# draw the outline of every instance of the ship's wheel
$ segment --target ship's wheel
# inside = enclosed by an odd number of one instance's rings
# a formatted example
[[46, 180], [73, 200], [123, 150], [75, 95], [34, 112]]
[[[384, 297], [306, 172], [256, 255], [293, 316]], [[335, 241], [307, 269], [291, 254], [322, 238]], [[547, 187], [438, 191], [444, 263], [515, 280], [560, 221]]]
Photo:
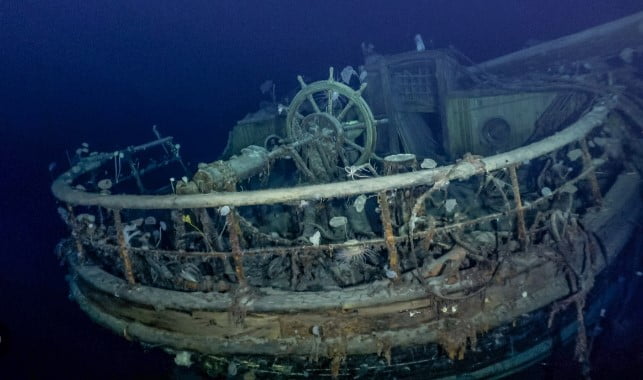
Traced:
[[[334, 81], [333, 70], [331, 66], [329, 79], [306, 84], [301, 76], [297, 76], [301, 89], [292, 100], [288, 110], [286, 125], [288, 137], [294, 141], [304, 141], [313, 139], [319, 141], [330, 142], [336, 146], [335, 150], [339, 159], [338, 164], [347, 167], [367, 163], [372, 156], [376, 141], [375, 120], [368, 105], [361, 95], [367, 84], [362, 84], [358, 90], [354, 90], [347, 85]], [[308, 145], [302, 144], [302, 150]]]

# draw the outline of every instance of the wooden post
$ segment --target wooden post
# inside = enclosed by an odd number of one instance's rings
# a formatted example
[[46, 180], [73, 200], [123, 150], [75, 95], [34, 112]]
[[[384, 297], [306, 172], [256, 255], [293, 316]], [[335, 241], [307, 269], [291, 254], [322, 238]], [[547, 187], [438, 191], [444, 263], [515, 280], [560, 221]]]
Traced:
[[171, 218], [173, 222], [174, 230], [174, 249], [179, 250], [177, 251], [185, 250], [185, 242], [183, 238], [186, 232], [185, 229], [185, 225], [183, 219], [184, 214], [182, 209], [171, 210]]
[[[602, 204], [602, 196], [596, 175], [595, 170], [591, 169], [587, 177], [589, 182], [593, 198], [596, 205]], [[582, 159], [584, 171], [592, 167], [592, 160], [589, 151], [586, 139], [582, 137], [579, 141], [579, 144], [582, 151]]]
[[85, 253], [80, 236], [80, 231], [78, 227], [78, 222], [75, 217], [74, 211], [72, 205], [68, 203], [67, 208], [69, 214], [68, 219], [69, 217], [68, 223], [72, 229], [72, 237], [73, 235], [77, 251], [77, 258], [79, 263], [83, 263], [85, 258]]
[[386, 59], [380, 59], [379, 70], [381, 82], [382, 95], [384, 99], [385, 111], [389, 121], [386, 129], [388, 142], [388, 151], [393, 154], [400, 152], [399, 142], [399, 138], [397, 130], [399, 123], [399, 116], [396, 111], [393, 101], [394, 97], [391, 90], [390, 75]]
[[234, 260], [236, 276], [240, 286], [245, 287], [247, 286], [247, 284], [244, 273], [243, 262], [243, 253], [241, 249], [239, 237], [240, 235], [240, 228], [239, 223], [237, 219], [235, 210], [231, 209], [227, 216], [229, 234], [229, 238]]
[[124, 272], [127, 282], [131, 285], [135, 285], [135, 280], [130, 256], [128, 251], [127, 246], [125, 239], [123, 227], [121, 217], [120, 210], [116, 209], [113, 209], [114, 221], [117, 234], [117, 238], [119, 247], [119, 252], [124, 268]]
[[524, 211], [522, 203], [521, 198], [518, 180], [516, 172], [516, 166], [515, 164], [508, 167], [509, 172], [510, 176], [516, 210], [516, 216], [518, 233], [518, 237], [520, 241], [523, 248], [525, 248], [528, 243], [528, 237], [526, 233], [526, 225], [524, 215]]
[[390, 269], [395, 272], [396, 276], [393, 280], [397, 281], [400, 277], [399, 255], [395, 243], [395, 237], [393, 233], [393, 228], [391, 220], [391, 215], [386, 192], [380, 192], [378, 195], [378, 201], [380, 209], [380, 215], [384, 231], [384, 236], [389, 258], [388, 264]]
[[207, 239], [206, 243], [209, 247], [211, 249], [219, 251], [223, 251], [223, 245], [214, 226], [213, 221], [208, 212], [208, 209], [204, 208], [199, 208], [201, 209], [197, 209], [197, 215], [201, 224], [203, 227], [203, 232]]

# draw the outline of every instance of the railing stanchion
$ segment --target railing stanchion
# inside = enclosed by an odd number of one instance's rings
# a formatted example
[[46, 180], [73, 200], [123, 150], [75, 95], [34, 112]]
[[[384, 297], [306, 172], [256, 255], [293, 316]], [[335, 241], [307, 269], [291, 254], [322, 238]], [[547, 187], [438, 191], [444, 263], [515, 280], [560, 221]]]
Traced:
[[131, 285], [135, 285], [135, 280], [132, 265], [131, 259], [129, 255], [127, 244], [125, 239], [124, 230], [121, 217], [120, 210], [116, 209], [113, 209], [114, 220], [119, 248], [119, 253], [123, 263], [124, 272], [127, 282]]
[[[590, 186], [592, 194], [593, 199], [596, 205], [602, 205], [602, 196], [596, 175], [596, 171], [592, 169], [588, 175], [588, 179]], [[579, 139], [579, 143], [582, 153], [582, 159], [584, 171], [585, 170], [592, 167], [592, 159], [588, 147], [587, 143], [586, 138]]]
[[184, 214], [182, 209], [177, 209], [171, 211], [171, 218], [173, 222], [174, 228], [174, 240], [173, 245], [175, 250], [181, 251], [186, 249], [185, 244], [184, 237], [186, 233], [183, 218]]
[[396, 282], [399, 278], [400, 272], [399, 257], [395, 242], [395, 237], [393, 233], [393, 228], [391, 218], [391, 213], [387, 198], [387, 194], [385, 191], [378, 193], [378, 201], [380, 209], [380, 216], [384, 231], [384, 236], [386, 245], [388, 252], [388, 261], [389, 269], [395, 272], [396, 276], [392, 279]]
[[523, 204], [522, 204], [519, 185], [516, 170], [516, 166], [515, 164], [508, 167], [509, 172], [511, 181], [512, 188], [516, 210], [516, 216], [518, 235], [519, 240], [523, 248], [527, 247], [528, 242]]
[[79, 263], [83, 263], [85, 258], [85, 252], [80, 236], [79, 222], [76, 219], [73, 207], [69, 202], [67, 205], [68, 214], [69, 212], [68, 222], [71, 227], [72, 231], [72, 235], [74, 238], [75, 243], [77, 252], [77, 258]]
[[235, 271], [238, 282], [241, 287], [245, 287], [247, 284], [244, 273], [243, 262], [243, 252], [242, 252], [239, 238], [240, 234], [240, 228], [239, 223], [236, 217], [236, 210], [231, 209], [227, 216], [228, 220], [229, 239], [235, 265]]

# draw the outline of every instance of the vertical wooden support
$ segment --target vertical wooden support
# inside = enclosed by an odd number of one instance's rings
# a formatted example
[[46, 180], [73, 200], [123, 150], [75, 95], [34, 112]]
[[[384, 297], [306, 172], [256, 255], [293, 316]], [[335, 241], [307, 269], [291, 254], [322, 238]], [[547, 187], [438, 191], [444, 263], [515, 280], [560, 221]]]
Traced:
[[[590, 186], [594, 202], [598, 205], [602, 204], [602, 196], [596, 175], [595, 170], [591, 169], [587, 176]], [[592, 163], [591, 155], [590, 155], [586, 139], [583, 138], [579, 140], [579, 144], [582, 152], [582, 159], [584, 170], [586, 170], [591, 167]]]
[[520, 241], [523, 248], [528, 244], [528, 237], [526, 233], [526, 226], [523, 206], [522, 204], [519, 185], [517, 176], [516, 171], [516, 165], [512, 165], [508, 167], [510, 176], [514, 199], [516, 210], [516, 216], [518, 233], [518, 237]]
[[243, 253], [241, 249], [239, 237], [241, 233], [239, 223], [236, 217], [236, 212], [231, 209], [227, 216], [229, 235], [229, 239], [235, 265], [236, 276], [240, 286], [245, 287], [247, 286], [247, 284], [244, 273], [243, 262]]
[[115, 209], [111, 211], [113, 211], [115, 227], [116, 229], [119, 248], [119, 252], [124, 268], [124, 272], [127, 282], [131, 285], [135, 285], [135, 280], [130, 256], [128, 251], [127, 246], [125, 239], [120, 210]]
[[201, 208], [194, 210], [199, 222], [201, 223], [203, 233], [206, 245], [208, 249], [213, 250], [212, 241], [216, 234], [213, 226], [213, 222], [208, 213], [207, 208]]
[[74, 212], [72, 204], [67, 204], [68, 216], [69, 220], [66, 222], [71, 226], [72, 230], [72, 236], [74, 236], [75, 243], [77, 252], [77, 258], [79, 263], [83, 263], [85, 258], [85, 253], [80, 236], [80, 232], [78, 224]]
[[291, 290], [295, 291], [298, 283], [297, 279], [299, 278], [300, 272], [298, 265], [298, 252], [294, 252], [290, 254], [291, 262]]
[[388, 263], [390, 270], [394, 271], [397, 275], [393, 281], [398, 281], [400, 273], [399, 258], [395, 243], [395, 238], [393, 234], [393, 228], [391, 220], [391, 214], [386, 192], [382, 192], [378, 193], [378, 201], [380, 209], [380, 215], [384, 231], [385, 242], [387, 247], [389, 260]]
[[384, 100], [385, 110], [389, 120], [389, 122], [386, 126], [386, 131], [388, 143], [388, 150], [391, 154], [400, 153], [398, 130], [397, 129], [400, 124], [399, 116], [395, 109], [393, 99], [395, 99], [395, 95], [392, 95], [390, 79], [390, 73], [385, 59], [381, 59], [379, 65], [379, 70], [382, 86], [382, 96]]
[[[385, 175], [392, 175], [407, 172], [412, 172], [418, 170], [417, 157], [413, 154], [400, 154], [398, 155], [391, 155], [384, 158], [384, 171]], [[413, 188], [406, 188], [396, 192], [395, 207], [393, 209], [392, 218], [395, 217], [396, 224], [400, 225], [410, 219], [413, 205], [415, 201], [412, 196]]]
[[183, 238], [186, 232], [185, 229], [185, 225], [183, 219], [184, 214], [182, 209], [171, 210], [171, 218], [173, 222], [174, 230], [174, 248], [177, 250], [185, 250], [185, 242]]
[[442, 127], [442, 148], [451, 153], [449, 155], [453, 156], [453, 151], [451, 151], [452, 141], [453, 137], [451, 136], [448, 126], [447, 103], [448, 95], [451, 91], [457, 88], [457, 79], [458, 65], [453, 58], [443, 55], [435, 58], [435, 73], [437, 88], [437, 92], [434, 96], [437, 101], [436, 107], [440, 116], [440, 120]]

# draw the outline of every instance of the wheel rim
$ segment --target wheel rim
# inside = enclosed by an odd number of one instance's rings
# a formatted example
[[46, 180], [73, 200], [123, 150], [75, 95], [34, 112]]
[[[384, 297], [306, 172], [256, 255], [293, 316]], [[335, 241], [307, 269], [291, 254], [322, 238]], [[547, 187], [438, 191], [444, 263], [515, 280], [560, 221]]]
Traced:
[[297, 77], [302, 88], [293, 99], [289, 107], [286, 124], [288, 137], [293, 140], [301, 140], [312, 132], [311, 128], [315, 126], [325, 129], [327, 134], [333, 129], [338, 146], [344, 152], [341, 163], [345, 166], [362, 164], [369, 161], [373, 153], [376, 141], [375, 121], [370, 108], [361, 95], [367, 84], [363, 84], [357, 91], [333, 79], [333, 71], [331, 67], [329, 79], [306, 84], [301, 77]]

